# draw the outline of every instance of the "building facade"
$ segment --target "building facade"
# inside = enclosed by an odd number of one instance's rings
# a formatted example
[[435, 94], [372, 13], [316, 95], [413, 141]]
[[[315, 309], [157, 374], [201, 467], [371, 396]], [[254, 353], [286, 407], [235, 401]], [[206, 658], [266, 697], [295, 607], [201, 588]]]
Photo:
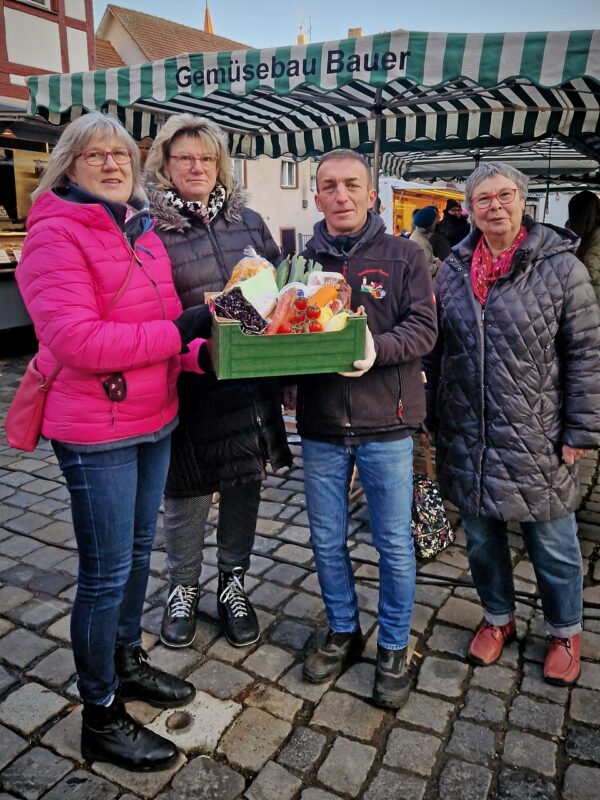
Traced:
[[95, 47], [92, 0], [0, 0], [0, 333], [30, 323], [14, 279], [14, 273], [24, 236], [25, 219], [30, 206], [30, 194], [35, 188], [52, 146], [60, 132], [51, 126], [26, 117], [27, 95], [25, 77], [30, 75], [88, 70], [95, 68]]

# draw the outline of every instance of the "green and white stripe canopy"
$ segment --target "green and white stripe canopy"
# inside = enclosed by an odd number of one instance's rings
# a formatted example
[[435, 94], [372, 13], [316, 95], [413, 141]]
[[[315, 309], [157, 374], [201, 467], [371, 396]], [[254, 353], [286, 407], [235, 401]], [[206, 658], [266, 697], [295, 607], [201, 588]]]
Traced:
[[83, 73], [31, 77], [26, 80], [30, 95], [29, 111], [59, 125], [89, 109], [106, 109], [118, 114], [137, 139], [154, 134], [167, 115], [187, 111], [209, 117], [229, 132], [231, 153], [239, 156], [306, 157], [344, 146], [370, 152], [430, 151], [515, 145], [553, 134], [575, 143], [582, 135], [600, 133], [600, 31], [470, 34], [397, 31], [338, 41], [267, 49], [185, 54], [152, 63]]

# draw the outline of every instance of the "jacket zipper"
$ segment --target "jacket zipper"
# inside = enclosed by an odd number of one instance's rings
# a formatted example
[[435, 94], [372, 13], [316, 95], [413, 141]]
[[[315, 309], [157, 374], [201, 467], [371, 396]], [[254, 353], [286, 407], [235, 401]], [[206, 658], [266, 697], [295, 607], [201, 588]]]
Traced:
[[224, 281], [224, 285], [228, 282], [230, 275], [228, 274], [223, 256], [218, 240], [210, 226], [206, 224], [206, 228], [216, 261]]
[[400, 364], [397, 368], [398, 380], [398, 392], [397, 411], [397, 416], [400, 422], [403, 422], [403, 412], [402, 389], [402, 381], [401, 377]]
[[149, 275], [142, 262], [132, 248], [133, 255], [141, 271], [151, 284], [154, 288], [161, 308], [162, 319], [165, 319], [165, 311], [163, 299], [158, 288], [158, 286], [154, 279]]
[[[104, 206], [105, 209], [115, 225], [123, 237], [126, 245], [139, 267], [141, 271], [154, 288], [161, 308], [162, 319], [165, 319], [165, 310], [163, 300], [157, 285], [153, 278], [149, 275], [134, 248], [129, 241], [124, 233], [119, 226], [114, 216], [106, 206]], [[145, 248], [140, 248], [145, 252], [152, 256], [154, 258], [153, 254]]]
[[[478, 310], [480, 315], [480, 346], [481, 368], [481, 420], [483, 444], [479, 460], [479, 505], [481, 501], [483, 489], [483, 462], [487, 446], [486, 423], [486, 366], [485, 357], [486, 353], [485, 336], [485, 327], [486, 307], [481, 306], [479, 302], [472, 291], [469, 292], [477, 314]], [[504, 279], [508, 279], [509, 276], [515, 274], [520, 268], [522, 262], [529, 251], [524, 249], [519, 255], [518, 259], [509, 273], [501, 276], [490, 285], [486, 299], [486, 305], [488, 304], [492, 293], [495, 288], [498, 281]], [[465, 280], [470, 281], [470, 272], [465, 271]]]

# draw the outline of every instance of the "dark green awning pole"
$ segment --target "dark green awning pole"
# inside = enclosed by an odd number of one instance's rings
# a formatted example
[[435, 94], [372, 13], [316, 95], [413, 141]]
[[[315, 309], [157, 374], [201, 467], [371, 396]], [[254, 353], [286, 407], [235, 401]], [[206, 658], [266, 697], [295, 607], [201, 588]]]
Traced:
[[378, 88], [376, 94], [373, 106], [373, 111], [375, 119], [375, 129], [374, 142], [372, 170], [373, 174], [373, 187], [378, 195], [381, 148], [382, 114], [381, 96], [382, 92], [381, 88]]

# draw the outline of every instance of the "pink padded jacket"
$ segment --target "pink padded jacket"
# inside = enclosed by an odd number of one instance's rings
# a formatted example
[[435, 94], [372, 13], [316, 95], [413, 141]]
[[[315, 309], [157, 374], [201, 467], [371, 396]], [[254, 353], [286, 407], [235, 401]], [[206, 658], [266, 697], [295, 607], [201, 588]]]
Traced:
[[[133, 254], [129, 243], [106, 209], [100, 204], [75, 204], [47, 191], [35, 201], [27, 220], [28, 232], [15, 276], [40, 342], [38, 365], [42, 374], [49, 375], [59, 363], [62, 367], [48, 393], [42, 432], [44, 436], [64, 442], [86, 444], [110, 442], [157, 431], [174, 418], [177, 412], [176, 378], [181, 367], [179, 330], [171, 322], [182, 310], [172, 282], [170, 261], [162, 244], [152, 230], [142, 234], [135, 243], [135, 265], [127, 281]], [[101, 380], [117, 370], [125, 374], [127, 398], [117, 404], [108, 400]], [[115, 304], [111, 303], [126, 282], [126, 287]], [[196, 347], [189, 358], [195, 359]]]

